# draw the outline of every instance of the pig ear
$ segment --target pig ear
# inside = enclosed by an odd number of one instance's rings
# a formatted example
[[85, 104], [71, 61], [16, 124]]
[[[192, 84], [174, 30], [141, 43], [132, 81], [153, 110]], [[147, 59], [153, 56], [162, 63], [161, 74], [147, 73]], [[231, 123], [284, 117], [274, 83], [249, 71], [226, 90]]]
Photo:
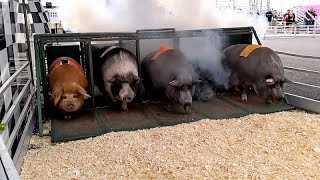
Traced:
[[77, 92], [84, 96], [84, 99], [87, 99], [92, 97], [88, 94], [87, 93], [82, 87], [78, 85], [77, 90]]
[[174, 81], [169, 82], [169, 85], [174, 86], [174, 87], [179, 85], [179, 82], [176, 80], [172, 80]]
[[266, 84], [269, 85], [274, 85], [274, 79], [273, 78], [269, 78], [265, 80]]
[[63, 89], [60, 85], [59, 87], [55, 88], [53, 91], [51, 96], [54, 102], [55, 107], [58, 103], [63, 93]]
[[141, 80], [141, 78], [137, 76], [136, 77], [134, 74], [133, 79], [135, 83], [139, 83]]

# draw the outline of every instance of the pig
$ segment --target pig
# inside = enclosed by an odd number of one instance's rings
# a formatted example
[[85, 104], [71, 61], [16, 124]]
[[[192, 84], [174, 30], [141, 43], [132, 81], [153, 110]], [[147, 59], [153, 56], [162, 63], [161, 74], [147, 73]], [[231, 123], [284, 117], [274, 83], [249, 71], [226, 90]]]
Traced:
[[189, 109], [192, 104], [192, 97], [195, 91], [195, 85], [200, 81], [196, 78], [194, 70], [192, 66], [187, 60], [183, 53], [180, 50], [165, 46], [161, 46], [157, 51], [149, 53], [143, 60], [141, 64], [141, 73], [144, 80], [145, 87], [147, 92], [149, 93], [148, 97], [154, 98], [158, 98], [162, 100], [168, 100], [169, 104], [166, 109], [168, 111], [172, 111], [172, 105], [176, 105], [183, 106], [185, 113], [190, 113]]
[[49, 69], [48, 80], [49, 78], [49, 86], [54, 106], [65, 115], [65, 119], [71, 119], [71, 114], [76, 112], [80, 110], [83, 106], [86, 99], [92, 97], [87, 93], [88, 83], [87, 79], [80, 64], [79, 64], [73, 59], [69, 57], [60, 57], [55, 60], [51, 65]]
[[199, 65], [200, 64], [196, 63], [200, 61], [193, 61], [192, 65], [193, 65], [196, 75], [201, 81], [202, 82], [197, 83], [195, 87], [195, 92], [193, 98], [194, 100], [201, 101], [208, 101], [214, 98], [215, 94], [216, 94], [214, 90], [216, 82], [215, 84], [215, 81], [214, 76], [209, 71], [202, 68], [201, 69]]
[[144, 89], [142, 84], [141, 79], [138, 74], [138, 67], [137, 60], [134, 54], [128, 50], [124, 48], [116, 46], [110, 46], [102, 47], [94, 46], [93, 49], [94, 59], [96, 72], [95, 81], [96, 86], [101, 93], [108, 99], [114, 101], [120, 101], [122, 110], [127, 111], [129, 106], [126, 104], [132, 102], [138, 93], [143, 93]]
[[256, 93], [261, 97], [268, 103], [272, 103], [276, 101], [281, 101], [284, 97], [283, 86], [285, 82], [290, 82], [284, 75], [284, 69], [280, 58], [278, 54], [271, 49], [267, 47], [261, 47], [256, 49], [251, 52], [248, 57], [244, 57], [240, 56], [241, 52], [249, 45], [247, 44], [237, 44], [227, 47], [224, 51], [224, 56], [222, 60], [224, 67], [230, 70], [231, 74], [229, 80], [229, 87], [242, 88], [241, 100], [244, 102], [248, 100], [248, 94], [249, 87], [253, 86]]

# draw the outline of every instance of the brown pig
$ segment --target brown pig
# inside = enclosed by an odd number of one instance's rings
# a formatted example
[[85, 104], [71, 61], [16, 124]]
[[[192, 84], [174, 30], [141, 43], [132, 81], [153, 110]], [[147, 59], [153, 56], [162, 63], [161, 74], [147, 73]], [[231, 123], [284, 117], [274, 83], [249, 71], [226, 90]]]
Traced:
[[60, 57], [54, 61], [51, 65], [49, 69], [49, 85], [52, 95], [51, 95], [53, 102], [54, 106], [65, 114], [70, 114], [64, 118], [71, 119], [70, 113], [78, 112], [82, 107], [84, 103], [85, 99], [91, 98], [87, 93], [88, 82], [82, 68], [80, 64], [73, 59], [69, 57]]

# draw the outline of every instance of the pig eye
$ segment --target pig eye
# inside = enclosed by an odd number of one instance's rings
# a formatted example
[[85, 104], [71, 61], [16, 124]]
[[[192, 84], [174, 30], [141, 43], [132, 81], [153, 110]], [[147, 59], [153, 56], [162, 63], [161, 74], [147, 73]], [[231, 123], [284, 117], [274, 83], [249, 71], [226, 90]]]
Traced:
[[73, 98], [79, 98], [80, 96], [80, 94], [75, 94], [77, 95], [73, 95]]
[[66, 99], [67, 97], [66, 96], [62, 96], [62, 99]]

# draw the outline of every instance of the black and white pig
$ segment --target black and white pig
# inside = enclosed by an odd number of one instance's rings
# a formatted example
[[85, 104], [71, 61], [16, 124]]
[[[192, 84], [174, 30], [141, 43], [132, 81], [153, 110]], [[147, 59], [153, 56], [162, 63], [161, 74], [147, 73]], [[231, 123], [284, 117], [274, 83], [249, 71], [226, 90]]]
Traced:
[[[160, 47], [158, 51], [148, 54], [143, 60], [141, 65], [142, 75], [144, 79], [145, 88], [147, 92], [152, 93], [150, 96], [153, 98], [157, 98], [161, 100], [168, 100], [170, 104], [167, 110], [171, 112], [171, 105], [182, 105], [186, 113], [189, 113], [189, 109], [192, 104], [192, 97], [195, 91], [195, 85], [200, 80], [196, 79], [194, 70], [192, 66], [186, 59], [183, 53], [179, 50], [171, 48]], [[163, 49], [167, 49], [162, 52]]]
[[241, 100], [246, 102], [248, 98], [247, 96], [249, 88], [252, 86], [257, 94], [265, 99], [267, 103], [271, 103], [274, 101], [281, 101], [284, 97], [283, 84], [290, 81], [285, 78], [284, 73], [284, 69], [280, 57], [271, 49], [267, 47], [261, 47], [256, 49], [251, 52], [248, 57], [244, 57], [240, 56], [241, 52], [250, 44], [238, 44], [227, 47], [224, 51], [224, 55], [223, 62], [225, 68], [229, 68], [231, 70], [231, 74], [229, 79], [230, 87], [237, 87], [242, 88]]
[[127, 103], [131, 103], [138, 93], [143, 93], [144, 89], [140, 78], [138, 74], [138, 67], [136, 57], [130, 51], [120, 47], [116, 46], [109, 46], [101, 48], [93, 45], [92, 52], [95, 71], [95, 83], [99, 91], [113, 101], [121, 101], [122, 105], [121, 107], [124, 111], [128, 110]]

